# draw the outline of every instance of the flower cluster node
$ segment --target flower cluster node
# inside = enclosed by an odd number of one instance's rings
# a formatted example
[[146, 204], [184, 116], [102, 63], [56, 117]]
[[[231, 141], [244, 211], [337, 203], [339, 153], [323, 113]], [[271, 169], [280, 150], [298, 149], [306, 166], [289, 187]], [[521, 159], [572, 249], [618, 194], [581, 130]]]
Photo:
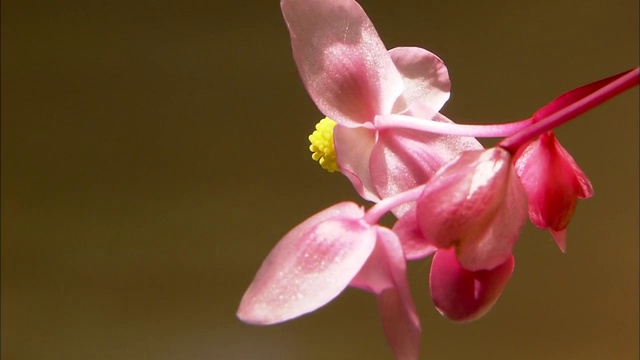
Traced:
[[339, 171], [338, 166], [334, 143], [333, 129], [337, 122], [325, 117], [315, 126], [316, 130], [308, 137], [311, 144], [308, 149], [312, 152], [312, 159], [320, 164], [321, 167], [331, 173]]

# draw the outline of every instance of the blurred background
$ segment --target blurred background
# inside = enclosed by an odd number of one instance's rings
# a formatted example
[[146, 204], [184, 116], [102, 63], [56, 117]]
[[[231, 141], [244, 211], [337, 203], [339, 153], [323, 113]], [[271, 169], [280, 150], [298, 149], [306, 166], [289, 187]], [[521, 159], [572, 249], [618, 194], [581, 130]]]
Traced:
[[[307, 139], [320, 115], [298, 79], [278, 1], [188, 1], [168, 3], [151, 1], [2, 1], [2, 190], [1, 313], [3, 359], [392, 359], [380, 326], [374, 296], [351, 288], [321, 310], [275, 327], [245, 326], [234, 317], [238, 302], [266, 255], [282, 235], [305, 218], [339, 201], [358, 199], [345, 177], [328, 174], [310, 159]], [[485, 318], [470, 324], [454, 324], [438, 315], [428, 295], [429, 260], [410, 264], [410, 278], [424, 330], [422, 357], [426, 359], [638, 359], [638, 91], [637, 87], [557, 130], [558, 137], [594, 183], [595, 197], [580, 204], [569, 228], [568, 253], [561, 254], [548, 234], [528, 225], [516, 248], [517, 268], [501, 299]], [[442, 113], [461, 123], [501, 122], [522, 119], [564, 91], [629, 69], [638, 65], [638, 1], [632, 0], [455, 1], [432, 0], [360, 1], [388, 47], [416, 45], [437, 53], [447, 64], [453, 84], [452, 96]]]

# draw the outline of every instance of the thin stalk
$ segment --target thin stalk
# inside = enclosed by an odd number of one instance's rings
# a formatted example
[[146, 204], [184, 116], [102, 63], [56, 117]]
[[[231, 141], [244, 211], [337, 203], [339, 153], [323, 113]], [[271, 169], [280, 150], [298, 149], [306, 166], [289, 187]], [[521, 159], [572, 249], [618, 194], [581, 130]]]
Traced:
[[639, 79], [640, 69], [636, 67], [617, 79], [590, 94], [571, 104], [543, 118], [537, 119], [535, 123], [516, 133], [500, 141], [498, 145], [513, 154], [517, 153], [518, 149], [538, 136], [559, 126], [631, 88], [639, 84]]
[[464, 124], [448, 123], [418, 118], [405, 115], [391, 114], [376, 117], [376, 129], [395, 129], [399, 128], [417, 130], [436, 134], [479, 137], [503, 137], [512, 135], [530, 126], [533, 122], [532, 118], [510, 123], [500, 124], [480, 125]]
[[424, 188], [424, 184], [419, 186], [384, 199], [372, 206], [365, 214], [364, 219], [368, 224], [376, 224], [384, 214], [401, 205], [417, 200]]

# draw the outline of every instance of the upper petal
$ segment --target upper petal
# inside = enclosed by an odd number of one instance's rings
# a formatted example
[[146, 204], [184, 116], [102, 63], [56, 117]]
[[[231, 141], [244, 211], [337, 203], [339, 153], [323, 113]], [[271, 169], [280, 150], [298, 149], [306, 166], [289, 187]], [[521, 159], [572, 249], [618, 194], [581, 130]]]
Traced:
[[289, 232], [274, 248], [264, 261], [260, 269], [242, 299], [237, 314], [242, 321], [255, 324], [271, 324], [288, 320], [312, 311], [324, 305], [340, 293], [360, 270], [374, 248], [376, 236], [376, 230], [361, 220], [365, 212], [354, 203], [340, 203], [308, 219]]
[[403, 81], [373, 25], [363, 10], [354, 0], [281, 0], [281, 8], [290, 33], [293, 55], [301, 78], [309, 94], [321, 112], [338, 123], [352, 125], [373, 121], [374, 115], [390, 113], [394, 103], [403, 90]]
[[434, 54], [424, 49], [416, 47], [398, 47], [388, 51], [393, 62], [403, 78], [405, 89], [394, 108], [394, 114], [405, 110], [407, 106], [415, 102], [419, 102], [428, 106], [434, 110], [439, 111], [449, 98], [450, 94], [451, 85], [447, 69], [442, 60]]

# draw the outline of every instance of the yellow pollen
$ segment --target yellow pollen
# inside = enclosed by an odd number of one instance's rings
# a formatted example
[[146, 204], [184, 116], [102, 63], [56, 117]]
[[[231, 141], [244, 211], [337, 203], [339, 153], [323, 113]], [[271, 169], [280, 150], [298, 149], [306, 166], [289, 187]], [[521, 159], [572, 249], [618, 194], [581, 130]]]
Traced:
[[332, 173], [338, 171], [337, 160], [334, 147], [333, 129], [337, 122], [325, 117], [315, 126], [316, 130], [308, 137], [311, 144], [309, 148], [312, 153], [312, 159], [319, 162], [321, 167]]

